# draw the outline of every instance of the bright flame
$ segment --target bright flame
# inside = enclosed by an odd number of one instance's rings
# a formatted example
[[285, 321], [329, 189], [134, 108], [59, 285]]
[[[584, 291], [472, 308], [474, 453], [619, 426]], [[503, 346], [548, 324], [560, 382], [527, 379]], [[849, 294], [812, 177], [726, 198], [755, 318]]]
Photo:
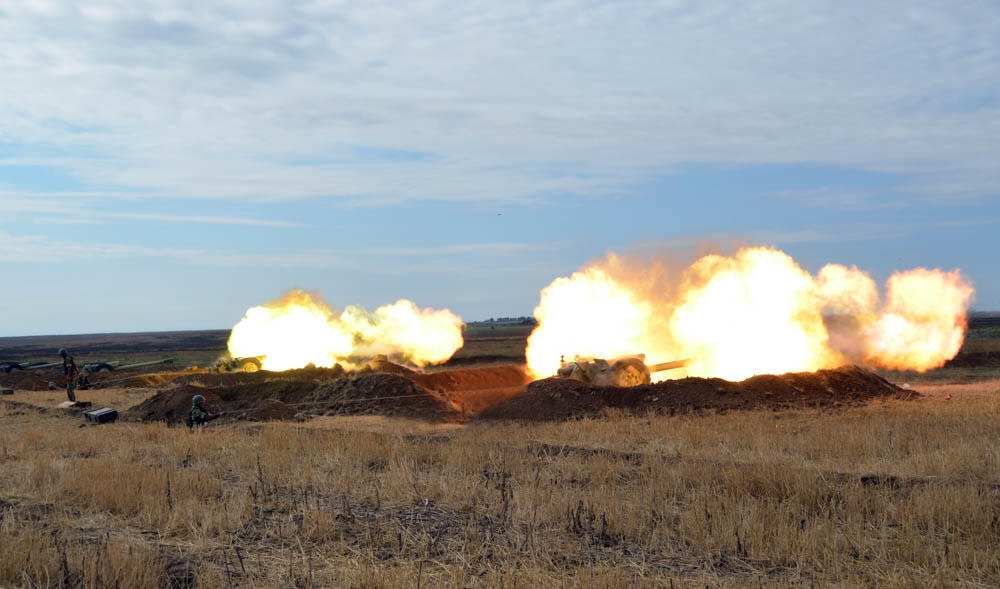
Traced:
[[448, 310], [420, 309], [412, 302], [404, 299], [369, 312], [358, 306], [348, 306], [341, 315], [317, 298], [302, 290], [295, 290], [285, 294], [281, 299], [248, 309], [244, 317], [232, 330], [228, 345], [232, 357], [264, 357], [261, 364], [264, 369], [277, 371], [303, 367], [311, 363], [317, 366], [329, 367], [337, 363], [350, 365], [352, 360], [382, 354], [403, 357], [417, 366], [445, 362], [463, 345], [462, 320]]
[[967, 324], [965, 311], [974, 293], [973, 288], [964, 281], [957, 270], [947, 273], [920, 268], [890, 276], [887, 288], [887, 302], [884, 313], [868, 330], [869, 352], [880, 364], [890, 368], [926, 370], [940, 366], [957, 354], [962, 345]]
[[878, 289], [869, 275], [854, 267], [828, 264], [814, 277], [783, 252], [768, 247], [745, 248], [733, 256], [708, 255], [698, 260], [672, 281], [661, 279], [661, 265], [627, 269], [616, 255], [565, 278], [559, 278], [543, 290], [535, 315], [539, 324], [528, 340], [527, 361], [534, 377], [552, 376], [563, 357], [585, 356], [604, 358], [645, 353], [648, 364], [680, 359], [691, 359], [686, 369], [653, 375], [654, 379], [687, 375], [743, 379], [755, 374], [812, 371], [854, 362], [899, 369], [927, 370], [941, 365], [957, 353], [964, 338], [966, 312], [974, 291], [958, 272], [918, 269], [892, 275], [888, 283], [886, 304], [880, 306]]
[[741, 379], [756, 373], [780, 373], [796, 370], [814, 370], [837, 362], [836, 356], [826, 345], [826, 332], [812, 277], [794, 263], [794, 259], [781, 252], [760, 248], [743, 250], [733, 258], [714, 255], [701, 258], [685, 272], [685, 286], [670, 321], [670, 332], [681, 356], [693, 360], [687, 369], [690, 374], [716, 376], [729, 379]]
[[[553, 375], [560, 366], [560, 349], [570, 353], [579, 349], [589, 350], [593, 355], [608, 358], [636, 353], [647, 326], [651, 321], [652, 309], [650, 304], [639, 300], [626, 288], [619, 284], [605, 271], [599, 268], [588, 268], [569, 277], [557, 279], [541, 293], [541, 302], [535, 313], [536, 318], [547, 329], [535, 329], [529, 340], [529, 365], [535, 374]], [[538, 353], [544, 349], [549, 353]]]

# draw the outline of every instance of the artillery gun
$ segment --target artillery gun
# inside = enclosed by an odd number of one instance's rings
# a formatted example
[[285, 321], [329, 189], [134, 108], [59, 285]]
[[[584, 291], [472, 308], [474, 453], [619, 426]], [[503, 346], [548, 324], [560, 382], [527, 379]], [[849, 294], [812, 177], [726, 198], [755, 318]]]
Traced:
[[174, 363], [174, 358], [164, 358], [160, 359], [122, 365], [120, 361], [85, 363], [76, 375], [77, 383], [77, 388], [84, 390], [91, 388], [92, 384], [89, 379], [91, 375], [101, 372], [102, 370], [119, 372], [137, 368], [159, 365], [165, 365]]
[[691, 362], [687, 359], [646, 365], [644, 353], [611, 359], [577, 357], [570, 361], [564, 362], [558, 370], [556, 376], [562, 378], [569, 378], [600, 386], [632, 387], [651, 383], [651, 375], [657, 372], [684, 367]]
[[[114, 361], [106, 362], [102, 361], [87, 363], [82, 366], [81, 372], [97, 373], [103, 370], [109, 371], [124, 370], [141, 367], [163, 364], [169, 364], [175, 361], [171, 358], [160, 359], [124, 365], [119, 361]], [[11, 373], [15, 370], [28, 371], [33, 371], [50, 368], [63, 366], [62, 362], [39, 363], [21, 362], [0, 362], [0, 372]]]
[[24, 371], [41, 369], [59, 366], [62, 366], [62, 362], [48, 363], [36, 363], [24, 362], [6, 361], [4, 362], [0, 362], [0, 371], [9, 374], [16, 370]]
[[227, 354], [217, 361], [214, 368], [216, 372], [242, 372], [251, 373], [256, 372], [262, 369], [262, 362], [265, 356], [233, 358]]
[[120, 371], [143, 367], [159, 365], [173, 364], [174, 360], [173, 358], [158, 359], [123, 365], [118, 361], [108, 362], [100, 362], [87, 365], [96, 373], [102, 369], [110, 371]]

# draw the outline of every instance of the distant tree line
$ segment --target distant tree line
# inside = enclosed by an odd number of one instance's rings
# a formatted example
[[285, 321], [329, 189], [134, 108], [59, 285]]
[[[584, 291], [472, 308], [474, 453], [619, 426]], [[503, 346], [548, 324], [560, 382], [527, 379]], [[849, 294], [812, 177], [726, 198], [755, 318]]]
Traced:
[[531, 316], [520, 316], [516, 317], [500, 317], [490, 318], [483, 323], [501, 323], [508, 324], [531, 325], [536, 325], [537, 323], [536, 319]]

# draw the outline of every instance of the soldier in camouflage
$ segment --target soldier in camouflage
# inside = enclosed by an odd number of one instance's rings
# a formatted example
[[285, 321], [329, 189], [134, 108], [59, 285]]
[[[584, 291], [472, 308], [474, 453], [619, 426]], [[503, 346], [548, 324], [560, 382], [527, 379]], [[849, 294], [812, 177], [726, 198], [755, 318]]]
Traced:
[[209, 421], [216, 419], [222, 416], [223, 412], [215, 413], [209, 413], [205, 407], [205, 398], [201, 395], [195, 395], [192, 399], [192, 407], [188, 415], [187, 424], [190, 429], [197, 425], [202, 427]]
[[62, 357], [63, 367], [63, 371], [67, 378], [66, 390], [69, 401], [74, 402], [76, 401], [74, 390], [76, 386], [77, 372], [77, 368], [72, 356], [68, 354], [67, 349], [60, 349], [58, 354]]

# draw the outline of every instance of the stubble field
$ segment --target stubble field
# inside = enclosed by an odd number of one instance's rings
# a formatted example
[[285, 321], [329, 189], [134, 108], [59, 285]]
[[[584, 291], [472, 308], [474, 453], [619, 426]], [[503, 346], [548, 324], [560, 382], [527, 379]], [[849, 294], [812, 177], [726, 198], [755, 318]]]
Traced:
[[[886, 375], [921, 395], [878, 398], [865, 403], [794, 408], [637, 414], [610, 408], [598, 415], [566, 420], [438, 420], [328, 412], [298, 421], [219, 420], [202, 431], [134, 420], [93, 427], [55, 408], [65, 393], [21, 389], [0, 401], [0, 586], [140, 587], [407, 586], [749, 586], [814, 585], [997, 586], [1000, 582], [1000, 376], [989, 364], [997, 337], [985, 326], [975, 329], [956, 364], [927, 375]], [[453, 362], [461, 368], [517, 362], [527, 330], [485, 329], [467, 334], [469, 342]], [[156, 387], [107, 387], [85, 392], [94, 404], [130, 408], [156, 394]], [[170, 352], [212, 356], [212, 349]], [[15, 356], [8, 339], [0, 347]]]

